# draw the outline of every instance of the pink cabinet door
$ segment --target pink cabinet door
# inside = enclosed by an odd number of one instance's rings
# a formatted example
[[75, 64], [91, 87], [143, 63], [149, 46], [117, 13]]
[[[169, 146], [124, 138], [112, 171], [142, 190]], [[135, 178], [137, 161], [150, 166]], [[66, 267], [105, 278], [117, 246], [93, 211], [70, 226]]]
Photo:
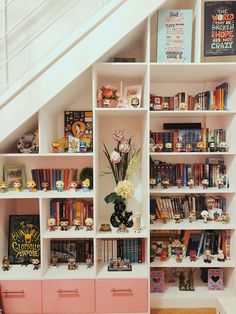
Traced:
[[43, 314], [67, 314], [90, 313], [94, 313], [94, 280], [43, 280], [42, 283], [42, 296], [43, 310]]
[[41, 305], [41, 280], [9, 280], [7, 281], [0, 281], [1, 291], [1, 295], [3, 306], [3, 310], [4, 314], [42, 314]]
[[147, 279], [99, 279], [96, 282], [96, 313], [133, 313], [148, 312], [148, 294]]

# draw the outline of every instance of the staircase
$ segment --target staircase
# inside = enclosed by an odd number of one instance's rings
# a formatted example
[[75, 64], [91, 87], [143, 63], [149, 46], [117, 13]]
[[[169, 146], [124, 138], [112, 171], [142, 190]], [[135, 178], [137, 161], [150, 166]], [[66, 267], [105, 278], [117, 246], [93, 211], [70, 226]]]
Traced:
[[162, 4], [165, 0], [110, 0], [105, 3], [98, 12], [72, 32], [59, 44], [46, 54], [45, 58], [38, 63], [19, 80], [8, 89], [0, 98], [0, 143], [4, 144], [9, 138], [17, 133], [17, 129], [26, 121], [36, 114], [43, 106], [53, 104], [52, 100], [61, 95], [62, 91], [66, 88], [70, 88], [77, 79], [83, 82], [83, 75], [89, 75], [86, 71], [91, 65], [108, 51], [127, 34], [130, 32]]

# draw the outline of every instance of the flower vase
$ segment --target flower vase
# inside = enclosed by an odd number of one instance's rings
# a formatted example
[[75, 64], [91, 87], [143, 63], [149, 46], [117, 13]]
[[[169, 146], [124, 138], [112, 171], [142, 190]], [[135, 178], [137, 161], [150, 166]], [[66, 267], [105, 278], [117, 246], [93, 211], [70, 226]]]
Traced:
[[115, 202], [114, 205], [114, 212], [111, 216], [110, 218], [110, 222], [113, 227], [117, 228], [122, 224], [124, 224], [127, 228], [131, 228], [133, 225], [133, 221], [130, 217], [132, 216], [132, 212], [130, 211], [126, 211], [126, 204], [123, 202]]
[[113, 99], [102, 99], [98, 101], [98, 107], [107, 108], [117, 108], [118, 104], [118, 101]]

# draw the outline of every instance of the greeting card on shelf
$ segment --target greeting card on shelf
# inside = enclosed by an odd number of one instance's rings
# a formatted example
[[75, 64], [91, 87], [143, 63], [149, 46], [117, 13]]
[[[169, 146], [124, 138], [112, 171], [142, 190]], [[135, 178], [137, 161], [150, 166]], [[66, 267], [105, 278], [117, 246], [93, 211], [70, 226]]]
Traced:
[[224, 289], [223, 282], [223, 270], [221, 269], [209, 269], [208, 272], [208, 290], [222, 290]]
[[132, 86], [125, 86], [124, 89], [124, 97], [125, 107], [132, 108], [137, 108], [141, 107], [142, 89], [142, 85], [136, 85]]
[[157, 62], [169, 63], [173, 62], [178, 63], [182, 63], [191, 62], [192, 31], [192, 10], [160, 10], [158, 16], [158, 33], [157, 56]]
[[151, 270], [150, 275], [151, 273], [150, 284], [150, 289], [151, 293], [162, 292], [164, 292], [165, 287], [164, 276], [164, 271], [157, 271]]

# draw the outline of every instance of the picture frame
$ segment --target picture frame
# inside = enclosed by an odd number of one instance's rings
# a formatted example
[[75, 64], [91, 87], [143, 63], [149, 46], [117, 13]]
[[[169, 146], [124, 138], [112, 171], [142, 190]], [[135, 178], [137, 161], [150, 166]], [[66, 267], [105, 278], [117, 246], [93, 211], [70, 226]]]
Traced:
[[141, 107], [142, 95], [142, 85], [135, 85], [131, 86], [125, 86], [124, 89], [124, 97], [125, 107], [130, 108], [139, 108]]
[[185, 257], [186, 257], [186, 248], [184, 244], [182, 244], [178, 246], [174, 246], [171, 244], [169, 244], [168, 247], [168, 254], [169, 258], [175, 258], [177, 253], [178, 252], [180, 251], [182, 256]]
[[26, 178], [26, 176], [25, 165], [21, 164], [5, 164], [3, 167], [3, 177], [7, 184], [9, 190], [13, 190], [13, 183], [16, 181], [20, 181], [23, 189], [25, 188]]

